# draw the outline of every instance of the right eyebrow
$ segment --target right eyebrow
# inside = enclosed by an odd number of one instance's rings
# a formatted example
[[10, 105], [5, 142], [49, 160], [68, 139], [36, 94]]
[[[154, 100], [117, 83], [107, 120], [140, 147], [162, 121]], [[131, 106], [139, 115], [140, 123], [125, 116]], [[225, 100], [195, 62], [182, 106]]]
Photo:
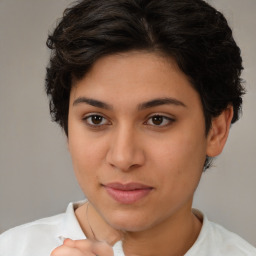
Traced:
[[159, 106], [164, 105], [173, 105], [178, 106], [187, 107], [183, 102], [174, 98], [169, 98], [169, 97], [167, 98], [157, 98], [141, 104], [139, 104], [138, 109], [141, 110], [145, 109]]
[[73, 106], [74, 106], [78, 105], [82, 103], [83, 103], [96, 107], [108, 110], [112, 109], [114, 108], [110, 105], [105, 103], [98, 100], [88, 98], [84, 97], [78, 97], [75, 101], [74, 99]]

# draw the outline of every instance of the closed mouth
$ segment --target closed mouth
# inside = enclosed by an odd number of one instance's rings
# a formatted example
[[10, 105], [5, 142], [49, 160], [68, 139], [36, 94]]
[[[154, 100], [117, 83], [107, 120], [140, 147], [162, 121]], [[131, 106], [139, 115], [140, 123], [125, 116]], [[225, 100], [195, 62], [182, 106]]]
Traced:
[[118, 182], [113, 182], [115, 183], [109, 183], [105, 185], [103, 185], [105, 188], [108, 194], [116, 201], [122, 204], [132, 204], [140, 200], [148, 195], [153, 189], [153, 187], [144, 184], [138, 183], [133, 183], [135, 182], [123, 184]]

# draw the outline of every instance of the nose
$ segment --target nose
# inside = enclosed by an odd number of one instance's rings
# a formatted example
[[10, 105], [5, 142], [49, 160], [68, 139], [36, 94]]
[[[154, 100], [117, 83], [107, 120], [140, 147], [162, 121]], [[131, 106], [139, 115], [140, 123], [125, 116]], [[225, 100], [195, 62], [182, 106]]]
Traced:
[[124, 171], [129, 171], [143, 165], [145, 161], [145, 156], [144, 152], [142, 148], [140, 137], [132, 127], [124, 126], [114, 131], [111, 138], [110, 146], [107, 153], [106, 159], [109, 164], [119, 170]]

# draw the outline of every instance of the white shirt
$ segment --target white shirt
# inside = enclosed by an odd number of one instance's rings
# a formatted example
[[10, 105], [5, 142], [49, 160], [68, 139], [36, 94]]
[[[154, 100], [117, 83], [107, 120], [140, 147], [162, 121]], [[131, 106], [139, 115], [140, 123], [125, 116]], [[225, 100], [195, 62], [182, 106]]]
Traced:
[[[12, 229], [0, 235], [0, 256], [49, 256], [51, 251], [62, 244], [60, 237], [70, 238], [76, 240], [86, 238], [76, 218], [74, 210], [85, 201], [81, 202], [69, 204], [65, 213], [48, 218], [41, 219]], [[209, 221], [205, 216], [203, 216], [203, 225], [198, 238], [194, 244], [184, 256], [256, 256], [256, 249], [237, 235], [228, 231], [219, 225]], [[117, 242], [113, 247], [115, 256], [123, 256], [123, 254], [121, 242]]]

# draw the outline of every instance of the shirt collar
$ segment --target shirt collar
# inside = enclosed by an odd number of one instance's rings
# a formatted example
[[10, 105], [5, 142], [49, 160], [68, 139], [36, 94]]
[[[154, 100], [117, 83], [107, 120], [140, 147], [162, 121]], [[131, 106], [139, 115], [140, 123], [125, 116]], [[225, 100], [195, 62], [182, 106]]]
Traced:
[[61, 240], [63, 240], [59, 237], [65, 238], [69, 238], [73, 240], [77, 240], [86, 239], [86, 237], [75, 215], [75, 209], [84, 204], [88, 200], [83, 200], [75, 203], [69, 203], [60, 227], [60, 230], [57, 234], [58, 239]]

